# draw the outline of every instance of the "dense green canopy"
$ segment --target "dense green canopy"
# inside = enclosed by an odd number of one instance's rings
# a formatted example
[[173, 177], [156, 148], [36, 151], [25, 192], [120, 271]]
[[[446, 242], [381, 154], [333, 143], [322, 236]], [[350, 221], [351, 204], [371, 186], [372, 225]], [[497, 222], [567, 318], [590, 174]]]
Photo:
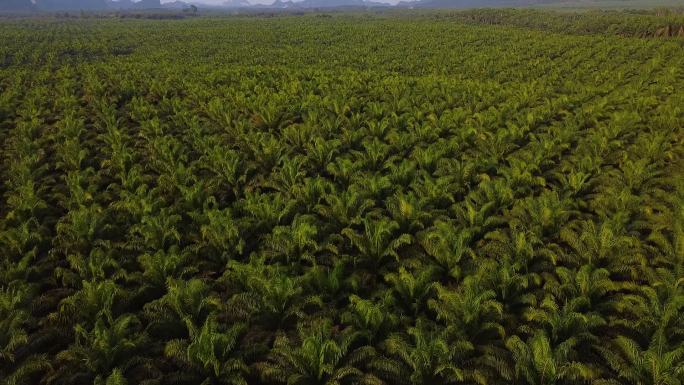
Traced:
[[212, 17], [178, 21], [22, 19], [0, 21], [0, 382], [9, 384], [96, 385], [135, 384], [357, 384], [680, 385], [684, 383], [684, 50], [681, 40], [630, 38], [598, 33], [582, 36], [515, 27], [466, 24], [449, 17], [336, 14], [332, 16]]

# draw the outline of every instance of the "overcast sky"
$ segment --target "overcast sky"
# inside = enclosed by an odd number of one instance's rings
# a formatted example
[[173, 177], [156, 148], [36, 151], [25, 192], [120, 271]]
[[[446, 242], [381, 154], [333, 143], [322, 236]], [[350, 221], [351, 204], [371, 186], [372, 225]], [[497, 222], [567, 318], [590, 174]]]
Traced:
[[[196, 3], [200, 4], [201, 3], [213, 5], [219, 5], [223, 4], [226, 0], [180, 0], [190, 3]], [[247, 0], [251, 4], [271, 4], [276, 0]], [[396, 4], [401, 0], [372, 0], [374, 1], [387, 3], [392, 4]], [[175, 0], [161, 0], [161, 3], [167, 3], [177, 1]], [[296, 2], [302, 0], [292, 0]], [[286, 0], [280, 0], [283, 1], [288, 1]], [[139, 1], [135, 0], [133, 1]]]

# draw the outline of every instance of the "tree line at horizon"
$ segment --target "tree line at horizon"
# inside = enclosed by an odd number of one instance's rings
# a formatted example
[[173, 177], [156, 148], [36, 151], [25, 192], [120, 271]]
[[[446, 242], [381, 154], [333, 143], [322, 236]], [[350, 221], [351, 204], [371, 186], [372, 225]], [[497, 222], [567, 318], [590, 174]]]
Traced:
[[680, 385], [684, 380], [684, 50], [676, 40], [563, 35], [511, 27], [467, 25], [446, 18], [338, 15], [334, 17], [222, 18], [169, 21], [131, 20], [12, 20], [0, 25], [0, 383], [65, 385], [178, 384], [398, 385], [485, 384], [547, 385], [582, 384]]

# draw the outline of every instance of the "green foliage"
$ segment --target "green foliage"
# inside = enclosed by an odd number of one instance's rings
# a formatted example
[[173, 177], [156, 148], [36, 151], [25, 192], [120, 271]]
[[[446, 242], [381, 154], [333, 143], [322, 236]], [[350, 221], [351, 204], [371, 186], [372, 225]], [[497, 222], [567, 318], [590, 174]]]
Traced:
[[544, 333], [540, 331], [524, 342], [518, 336], [514, 336], [507, 340], [506, 345], [511, 352], [515, 361], [516, 375], [525, 380], [529, 384], [553, 384], [574, 383], [594, 380], [596, 375], [589, 365], [576, 361], [572, 361], [569, 356], [570, 348], [566, 343], [554, 347]]
[[209, 383], [222, 383], [234, 385], [244, 385], [246, 381], [243, 376], [247, 371], [247, 367], [240, 356], [239, 346], [239, 338], [246, 328], [243, 324], [235, 324], [224, 332], [219, 330], [219, 322], [209, 317], [200, 328], [191, 323], [187, 324], [189, 340], [172, 340], [167, 343], [164, 350], [166, 356], [177, 360], [189, 370], [195, 370], [204, 374], [208, 378]]
[[318, 322], [308, 327], [299, 325], [299, 344], [290, 342], [286, 337], [277, 339], [267, 361], [255, 364], [264, 378], [279, 383], [298, 385], [336, 385], [341, 384], [351, 378], [361, 378], [363, 373], [352, 365], [362, 360], [366, 354], [363, 350], [354, 351], [350, 349], [354, 336], [346, 333], [336, 337], [332, 335], [332, 325], [328, 322]]
[[681, 41], [671, 36], [682, 16], [612, 12], [576, 14], [525, 10], [474, 10], [371, 14], [218, 16], [173, 20], [18, 18], [0, 20], [0, 383], [41, 385], [200, 384], [415, 385], [684, 384], [684, 56]]

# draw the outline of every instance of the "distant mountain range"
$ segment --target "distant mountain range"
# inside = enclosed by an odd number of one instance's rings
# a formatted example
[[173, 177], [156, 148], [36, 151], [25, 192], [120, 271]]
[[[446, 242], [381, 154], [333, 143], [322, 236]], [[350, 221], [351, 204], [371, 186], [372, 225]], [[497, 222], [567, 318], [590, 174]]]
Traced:
[[133, 2], [132, 0], [123, 0], [113, 1], [109, 0], [106, 5], [108, 9], [153, 9], [162, 8], [161, 0], [141, 0], [137, 2]]
[[425, 0], [403, 1], [395, 5], [384, 3], [380, 0], [276, 0], [271, 4], [251, 4], [246, 0], [227, 0], [220, 5], [213, 5], [203, 4], [201, 0], [187, 2], [178, 0], [171, 3], [162, 3], [158, 0], [141, 0], [137, 1], [129, 0], [0, 0], [0, 11], [32, 11], [37, 10], [46, 11], [87, 10], [129, 10], [152, 9], [186, 9], [194, 5], [199, 8], [223, 9], [307, 9], [330, 8], [358, 8], [381, 7], [420, 8], [463, 8], [486, 7], [514, 7], [567, 2], [567, 0]]
[[[10, 0], [0, 0], [0, 11], [71, 11], [78, 10], [93, 11], [127, 9], [141, 9], [166, 8], [171, 4], [161, 4], [160, 0], [142, 0], [135, 2], [128, 0], [120, 0], [116, 1], [108, 0]], [[189, 5], [182, 3], [186, 6]]]
[[363, 8], [364, 7], [388, 7], [392, 4], [366, 0], [309, 0], [293, 1], [289, 0], [285, 1], [277, 0], [270, 5], [261, 5], [258, 7], [266, 8], [289, 9], [325, 8], [357, 7]]
[[238, 8], [249, 7], [252, 5], [246, 0], [228, 0], [223, 3], [222, 6], [229, 8]]
[[15, 11], [19, 12], [34, 11], [75, 11], [79, 10], [92, 11], [119, 10], [162, 9], [178, 9], [190, 7], [190, 4], [182, 1], [178, 1], [163, 4], [158, 0], [140, 0], [136, 1], [128, 0], [0, 0], [0, 11]]
[[300, 1], [278, 0], [271, 4], [251, 4], [246, 0], [229, 0], [219, 5], [202, 4], [202, 0], [190, 2], [178, 1], [163, 4], [158, 0], [141, 0], [137, 1], [129, 0], [34, 0], [0, 0], [0, 11], [30, 11], [34, 10], [51, 11], [85, 10], [89, 11], [100, 10], [130, 10], [153, 9], [183, 9], [194, 5], [200, 8], [207, 8], [246, 9], [250, 8], [259, 9], [296, 9], [319, 8], [360, 7], [391, 6], [389, 4], [367, 0], [304, 0]]

